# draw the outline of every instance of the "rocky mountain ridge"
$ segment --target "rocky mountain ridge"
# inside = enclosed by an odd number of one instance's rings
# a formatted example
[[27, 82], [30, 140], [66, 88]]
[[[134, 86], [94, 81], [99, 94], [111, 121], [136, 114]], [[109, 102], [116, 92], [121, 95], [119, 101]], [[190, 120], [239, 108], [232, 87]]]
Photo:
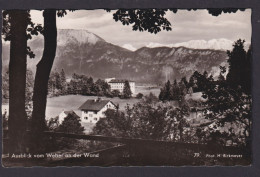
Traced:
[[[179, 79], [184, 76], [188, 77], [196, 70], [200, 72], [206, 71], [214, 75], [218, 75], [219, 70], [218, 69], [219, 65], [227, 65], [227, 56], [225, 51], [206, 49], [195, 49], [183, 47], [157, 47], [153, 48], [143, 47], [135, 51], [131, 51], [108, 42], [93, 33], [83, 30], [75, 30], [66, 29], [62, 30], [58, 30], [57, 50], [53, 70], [61, 70], [63, 67], [68, 77], [73, 73], [83, 74], [97, 78], [115, 77], [121, 79], [130, 79], [140, 83], [149, 83], [158, 84], [163, 83], [167, 80]], [[38, 36], [27, 43], [29, 45], [36, 55], [36, 59], [28, 59], [28, 67], [35, 71], [36, 64], [37, 64], [41, 57], [43, 49], [43, 36]], [[8, 64], [9, 56], [9, 45], [4, 43], [3, 46], [3, 65], [5, 68]]]

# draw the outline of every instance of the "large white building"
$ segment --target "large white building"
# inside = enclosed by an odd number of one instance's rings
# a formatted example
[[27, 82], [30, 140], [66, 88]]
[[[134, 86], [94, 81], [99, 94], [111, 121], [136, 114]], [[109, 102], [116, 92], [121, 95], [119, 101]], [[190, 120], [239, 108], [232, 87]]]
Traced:
[[106, 110], [111, 109], [116, 109], [116, 105], [112, 102], [109, 100], [103, 100], [99, 98], [98, 99], [90, 100], [88, 100], [79, 107], [82, 113], [81, 114], [81, 122], [91, 123], [95, 123], [99, 121], [101, 118], [105, 118], [105, 114], [104, 114]]
[[[124, 88], [125, 82], [127, 80], [121, 80], [113, 78], [108, 78], [104, 80], [110, 85], [111, 89], [111, 91], [116, 90], [117, 90], [121, 93], [122, 93]], [[135, 94], [135, 83], [134, 81], [130, 81], [128, 80], [132, 94]]]

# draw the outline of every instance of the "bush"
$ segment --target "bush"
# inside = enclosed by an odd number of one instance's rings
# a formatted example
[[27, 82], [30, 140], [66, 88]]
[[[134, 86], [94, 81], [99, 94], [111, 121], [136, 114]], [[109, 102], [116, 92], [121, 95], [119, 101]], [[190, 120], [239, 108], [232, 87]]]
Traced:
[[144, 95], [142, 93], [138, 93], [136, 96], [137, 99], [142, 99]]
[[[59, 117], [51, 118], [47, 124], [48, 129], [52, 131], [58, 132], [71, 133], [79, 134], [83, 134], [84, 129], [85, 128], [81, 126], [80, 119], [75, 113], [69, 113], [67, 117], [65, 117], [63, 122], [59, 125], [58, 118]], [[45, 148], [47, 152], [64, 149], [65, 148], [75, 148], [76, 145], [78, 145], [78, 140], [64, 137], [59, 137], [61, 138], [55, 137], [51, 137], [51, 139], [48, 139], [45, 144]]]
[[118, 90], [113, 90], [112, 93], [113, 97], [119, 97], [120, 95], [120, 91]]
[[54, 118], [52, 118], [48, 121], [47, 126], [49, 130], [54, 131], [59, 127], [58, 116]]
[[[188, 125], [184, 118], [184, 110], [180, 109], [176, 109], [171, 106], [157, 102], [157, 104], [153, 102], [154, 95], [153, 97], [152, 93], [150, 96], [146, 96], [145, 98], [131, 107], [127, 106], [125, 113], [117, 110], [107, 110], [105, 113], [107, 118], [99, 120], [93, 130], [93, 133], [99, 135], [120, 137], [137, 138], [147, 139], [162, 140], [173, 140], [184, 141], [183, 135], [185, 134], [185, 129]], [[173, 137], [171, 136], [174, 131], [176, 136]], [[177, 136], [176, 132], [178, 132], [178, 136]], [[152, 97], [152, 99], [149, 98]]]
[[57, 129], [57, 131], [62, 132], [69, 133], [82, 134], [84, 130], [84, 127], [82, 127], [80, 121], [80, 117], [79, 117], [75, 114], [69, 113], [67, 117], [65, 117], [63, 122], [61, 124]]

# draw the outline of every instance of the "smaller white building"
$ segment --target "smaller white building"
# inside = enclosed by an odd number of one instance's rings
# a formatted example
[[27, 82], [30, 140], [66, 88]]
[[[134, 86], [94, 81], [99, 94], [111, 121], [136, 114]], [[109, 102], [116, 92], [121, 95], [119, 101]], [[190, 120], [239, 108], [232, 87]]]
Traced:
[[[127, 80], [121, 80], [113, 78], [108, 78], [104, 80], [110, 85], [111, 91], [116, 90], [117, 90], [121, 93], [122, 93], [124, 88], [125, 82]], [[135, 83], [134, 81], [130, 81], [128, 80], [132, 94], [135, 94]]]
[[79, 118], [79, 116], [72, 110], [68, 111], [63, 111], [59, 114], [58, 119], [59, 124], [62, 124], [63, 120], [64, 122], [65, 117], [66, 117], [70, 114]]
[[81, 110], [82, 114], [81, 115], [81, 122], [84, 123], [94, 123], [98, 122], [101, 118], [105, 118], [105, 114], [104, 114], [106, 110], [111, 109], [116, 109], [116, 105], [112, 102], [109, 100], [103, 100], [99, 98], [97, 99], [92, 100], [88, 100], [78, 108]]

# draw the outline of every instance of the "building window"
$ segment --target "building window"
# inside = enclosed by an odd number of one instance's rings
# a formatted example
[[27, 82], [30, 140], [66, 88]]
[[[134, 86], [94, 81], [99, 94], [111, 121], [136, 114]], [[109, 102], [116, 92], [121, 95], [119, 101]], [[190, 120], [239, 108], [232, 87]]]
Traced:
[[85, 120], [88, 120], [88, 117], [84, 117]]
[[97, 118], [94, 118], [95, 121], [97, 121]]

